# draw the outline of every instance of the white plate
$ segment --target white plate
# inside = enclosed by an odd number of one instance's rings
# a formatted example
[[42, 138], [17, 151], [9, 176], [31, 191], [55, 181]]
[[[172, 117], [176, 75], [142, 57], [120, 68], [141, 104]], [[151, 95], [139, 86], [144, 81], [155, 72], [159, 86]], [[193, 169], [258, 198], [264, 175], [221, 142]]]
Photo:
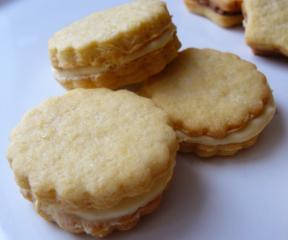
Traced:
[[[268, 78], [276, 100], [278, 109], [277, 115], [262, 135], [257, 145], [231, 158], [222, 159], [218, 158], [208, 162], [202, 161], [192, 155], [179, 155], [175, 175], [172, 185], [166, 194], [160, 209], [153, 214], [144, 218], [134, 230], [128, 232], [112, 234], [108, 239], [164, 239], [223, 240], [227, 239], [240, 240], [264, 240], [269, 239], [288, 240], [288, 139], [287, 135], [288, 123], [288, 61], [254, 56], [244, 42], [243, 29], [239, 28], [229, 30], [221, 28], [203, 18], [188, 13], [182, 1], [172, 0], [167, 3], [177, 25], [179, 35], [184, 47], [212, 48], [236, 53], [241, 57], [255, 63]], [[116, 5], [125, 1], [59, 0], [0, 0], [0, 67], [1, 71], [0, 146], [1, 155], [0, 170], [0, 239], [10, 240], [27, 239], [31, 240], [46, 239], [62, 240], [90, 238], [75, 236], [65, 232], [46, 222], [34, 212], [30, 204], [20, 195], [5, 157], [9, 133], [20, 119], [23, 113], [48, 97], [61, 94], [65, 91], [53, 80], [47, 54], [47, 41], [53, 32], [65, 25], [92, 12]]]

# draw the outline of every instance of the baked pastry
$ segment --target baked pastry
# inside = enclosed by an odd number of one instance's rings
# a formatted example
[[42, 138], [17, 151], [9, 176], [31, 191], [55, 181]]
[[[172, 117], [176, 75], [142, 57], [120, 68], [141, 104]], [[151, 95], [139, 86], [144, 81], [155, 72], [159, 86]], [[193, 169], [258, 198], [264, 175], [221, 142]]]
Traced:
[[166, 111], [174, 124], [180, 144], [180, 151], [194, 152], [202, 157], [221, 156], [232, 155], [244, 148], [251, 146], [255, 143], [257, 138], [273, 117], [275, 112], [275, 106], [272, 94], [264, 75], [258, 71], [254, 65], [241, 59], [233, 54], [220, 52], [215, 50], [207, 49], [187, 49], [179, 53], [178, 57], [170, 64], [166, 67], [164, 71], [150, 79], [139, 92], [143, 95], [149, 97], [160, 107]]
[[172, 21], [166, 6], [163, 2], [156, 0], [137, 0], [117, 7], [93, 14], [66, 27], [55, 33], [49, 41], [49, 53], [55, 78], [67, 89], [78, 88], [89, 88], [106, 87], [114, 89], [134, 83], [141, 82], [151, 76], [161, 71], [172, 59], [176, 57], [180, 44], [176, 35], [176, 29]]
[[251, 47], [255, 54], [270, 55], [277, 55], [281, 54], [287, 56], [288, 56], [288, 10], [288, 0], [245, 0], [243, 3], [243, 8], [245, 32], [245, 37], [247, 44]]
[[187, 7], [190, 11], [208, 18], [220, 26], [225, 27], [231, 27], [239, 25], [243, 24], [242, 23], [243, 17], [241, 11], [241, 6], [242, 0], [184, 0], [185, 3]]
[[33, 203], [38, 213], [48, 220], [56, 222], [61, 228], [74, 233], [80, 233], [84, 232], [96, 236], [104, 236], [114, 230], [127, 230], [135, 226], [140, 217], [153, 211], [158, 205], [162, 195], [172, 175], [175, 162], [175, 156], [178, 146], [174, 130], [168, 124], [168, 117], [162, 110], [155, 106], [151, 100], [139, 96], [126, 90], [113, 91], [106, 89], [78, 89], [69, 92], [63, 96], [49, 99], [26, 114], [17, 127], [13, 130], [7, 156], [22, 194]]

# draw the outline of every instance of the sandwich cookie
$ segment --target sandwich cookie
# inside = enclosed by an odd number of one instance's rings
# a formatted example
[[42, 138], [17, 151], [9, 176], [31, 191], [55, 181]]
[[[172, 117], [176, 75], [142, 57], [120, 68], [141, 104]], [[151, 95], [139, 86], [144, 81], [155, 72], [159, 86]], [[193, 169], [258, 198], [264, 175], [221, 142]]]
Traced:
[[252, 49], [255, 54], [266, 55], [283, 55], [288, 56], [288, 0], [275, 0], [271, 1], [267, 0], [245, 0], [243, 3], [243, 8], [245, 32], [245, 38], [247, 43]]
[[178, 144], [175, 132], [168, 124], [168, 116], [150, 100], [139, 96], [126, 90], [113, 91], [105, 89], [76, 89], [62, 96], [49, 99], [26, 114], [17, 127], [13, 130], [7, 156], [17, 182], [24, 197], [31, 201], [38, 213], [46, 219], [55, 222], [62, 228], [73, 233], [84, 233], [102, 237], [115, 230], [127, 230], [133, 228], [141, 216], [152, 212], [159, 204], [163, 192], [172, 176]]
[[67, 89], [78, 88], [91, 88], [104, 87], [115, 89], [127, 85], [140, 82], [161, 71], [171, 60], [177, 56], [177, 52], [180, 47], [180, 43], [176, 35], [176, 28], [172, 21], [165, 3], [157, 0], [137, 0], [117, 7], [93, 14], [66, 27], [55, 33], [49, 41], [49, 54], [55, 78]]
[[220, 52], [208, 49], [188, 49], [181, 52], [177, 58], [162, 72], [149, 80], [140, 91], [142, 95], [149, 97], [160, 107], [166, 111], [174, 124], [180, 144], [180, 150], [184, 152], [194, 152], [202, 157], [221, 156], [232, 155], [244, 148], [250, 147], [256, 142], [257, 138], [273, 117], [275, 112], [275, 106], [272, 94], [264, 75], [258, 71], [254, 65], [241, 59], [233, 54]]
[[241, 8], [241, 4], [242, 0], [184, 0], [185, 3], [187, 7], [190, 11], [208, 18], [220, 26], [225, 27], [231, 27], [239, 25], [241, 25], [243, 17], [242, 18]]

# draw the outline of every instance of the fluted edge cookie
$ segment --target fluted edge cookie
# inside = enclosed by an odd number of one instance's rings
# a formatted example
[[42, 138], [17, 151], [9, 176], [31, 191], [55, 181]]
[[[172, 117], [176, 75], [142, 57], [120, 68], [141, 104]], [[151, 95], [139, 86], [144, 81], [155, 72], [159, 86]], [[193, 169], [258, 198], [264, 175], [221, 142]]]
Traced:
[[11, 135], [11, 142], [8, 149], [7, 157], [23, 195], [33, 203], [37, 211], [48, 219], [57, 223], [66, 230], [74, 232], [84, 232], [98, 236], [103, 236], [115, 229], [123, 229], [132, 227], [149, 209], [153, 210], [172, 176], [175, 163], [175, 157], [178, 146], [175, 133], [169, 124], [169, 120], [166, 114], [149, 100], [126, 90], [113, 91], [106, 89], [78, 89], [69, 92], [62, 96], [49, 99], [26, 114]]
[[180, 143], [180, 151], [192, 151], [201, 156], [227, 155], [231, 155], [246, 147], [251, 146], [256, 142], [257, 137], [269, 123], [272, 119], [275, 113], [275, 105], [270, 88], [264, 75], [258, 71], [254, 65], [241, 59], [234, 54], [219, 52], [215, 50], [207, 49], [186, 49], [180, 53], [178, 57], [170, 64], [166, 68], [163, 72], [150, 79], [139, 92], [141, 94], [150, 98], [160, 107], [167, 112], [177, 132], [177, 136]]
[[[130, 84], [136, 83], [145, 80], [152, 75], [161, 71], [177, 54], [180, 44], [176, 34], [176, 28], [172, 21], [165, 3], [157, 0], [138, 0], [96, 13], [95, 13], [64, 28], [53, 35], [49, 41], [48, 45], [50, 58], [55, 78], [68, 89], [80, 86], [85, 88], [100, 87], [106, 87], [114, 89]], [[137, 71], [140, 69], [147, 69], [147, 71]]]

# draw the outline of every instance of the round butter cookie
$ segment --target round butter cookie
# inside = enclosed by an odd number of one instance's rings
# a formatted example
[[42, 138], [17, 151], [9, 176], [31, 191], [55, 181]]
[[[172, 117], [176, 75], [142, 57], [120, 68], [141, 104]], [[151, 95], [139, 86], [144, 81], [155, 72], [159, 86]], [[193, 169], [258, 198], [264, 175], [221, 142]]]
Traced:
[[180, 144], [180, 150], [193, 152], [203, 157], [232, 155], [242, 149], [250, 146], [254, 144], [258, 136], [272, 119], [275, 112], [275, 106], [270, 88], [264, 75], [258, 71], [254, 65], [230, 53], [225, 53], [209, 49], [187, 49], [179, 53], [178, 57], [161, 73], [147, 81], [139, 92], [143, 95], [151, 98], [156, 104], [167, 112], [171, 120], [174, 124]]
[[55, 78], [67, 89], [78, 88], [93, 88], [104, 87], [115, 89], [128, 85], [141, 82], [145, 80], [149, 77], [163, 70], [166, 65], [176, 56], [180, 47], [180, 43], [176, 35], [176, 28], [171, 19], [165, 3], [157, 0], [137, 0], [116, 7], [92, 14], [70, 25], [55, 33], [50, 39], [48, 45], [50, 58]]
[[11, 142], [8, 149], [7, 157], [23, 195], [32, 202], [38, 213], [48, 220], [55, 222], [62, 228], [73, 233], [84, 233], [102, 237], [115, 230], [128, 230], [135, 226], [141, 216], [150, 213], [159, 205], [162, 194], [172, 176], [178, 144], [175, 132], [168, 123], [168, 116], [150, 100], [139, 96], [126, 90], [113, 91], [106, 89], [78, 89], [69, 92], [63, 96], [51, 98], [26, 114], [11, 135]]

